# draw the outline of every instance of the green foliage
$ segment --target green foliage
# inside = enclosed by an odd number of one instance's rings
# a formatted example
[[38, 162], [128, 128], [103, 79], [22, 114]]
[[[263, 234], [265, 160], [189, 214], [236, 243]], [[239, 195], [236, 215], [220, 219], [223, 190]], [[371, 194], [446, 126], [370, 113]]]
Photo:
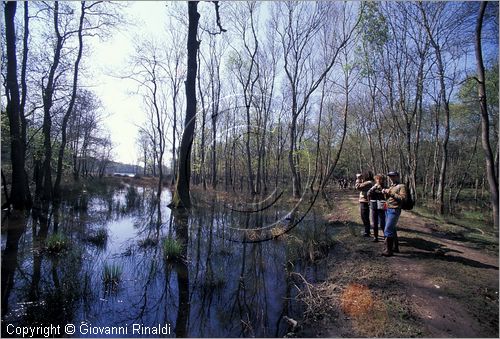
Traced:
[[69, 243], [68, 239], [62, 234], [60, 233], [55, 233], [51, 235], [46, 239], [46, 249], [49, 253], [53, 253], [55, 254], [60, 253], [65, 250], [68, 249]]
[[[499, 85], [499, 67], [498, 63], [493, 63], [490, 67], [485, 70], [486, 91], [487, 101], [488, 105], [493, 108], [494, 107], [497, 109], [499, 102], [498, 103]], [[475, 79], [475, 74], [471, 74], [468, 78], [468, 80], [463, 83], [459, 90], [458, 97], [462, 103], [469, 105], [477, 111], [479, 111], [478, 95], [477, 88], [477, 82]]]
[[361, 75], [366, 76], [374, 72], [375, 58], [389, 39], [389, 31], [386, 18], [379, 8], [379, 3], [375, 2], [364, 2], [359, 14], [360, 18], [360, 23], [358, 27], [361, 39], [361, 46], [357, 46], [357, 59], [359, 59], [355, 62], [361, 66]]
[[168, 237], [163, 240], [162, 248], [163, 246], [163, 252], [165, 259], [170, 260], [168, 259], [173, 260], [178, 259], [180, 258], [182, 254], [183, 246], [180, 242], [173, 238], [169, 237]]
[[370, 2], [365, 2], [361, 9], [360, 16], [360, 31], [363, 41], [373, 48], [381, 48], [387, 41], [389, 39], [387, 21], [384, 15], [379, 8], [380, 4], [371, 0]]

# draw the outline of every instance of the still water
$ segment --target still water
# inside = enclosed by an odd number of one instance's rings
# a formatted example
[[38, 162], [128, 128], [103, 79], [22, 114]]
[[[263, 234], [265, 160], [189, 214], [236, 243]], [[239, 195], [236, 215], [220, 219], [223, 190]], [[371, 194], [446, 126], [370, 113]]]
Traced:
[[[22, 330], [52, 331], [50, 336], [89, 337], [275, 337], [287, 334], [288, 326], [283, 317], [300, 318], [303, 305], [295, 298], [303, 284], [298, 273], [310, 282], [322, 280], [325, 273], [311, 259], [310, 243], [317, 243], [316, 239], [332, 237], [331, 229], [325, 228], [312, 212], [283, 238], [255, 243], [237, 242], [239, 229], [274, 223], [286, 213], [277, 207], [254, 213], [240, 212], [216, 201], [200, 203], [187, 214], [175, 212], [166, 207], [172, 196], [169, 190], [164, 190], [160, 202], [151, 188], [124, 186], [115, 189], [109, 188], [98, 194], [82, 193], [77, 197], [63, 203], [59, 209], [45, 217], [32, 214], [15, 220], [7, 218], [2, 225], [2, 337], [18, 336]], [[174, 239], [180, 246], [180, 260], [167, 257], [164, 239]], [[47, 251], [47, 244], [54, 233], [61, 234], [66, 243], [61, 251]], [[37, 337], [44, 337], [39, 331]]]

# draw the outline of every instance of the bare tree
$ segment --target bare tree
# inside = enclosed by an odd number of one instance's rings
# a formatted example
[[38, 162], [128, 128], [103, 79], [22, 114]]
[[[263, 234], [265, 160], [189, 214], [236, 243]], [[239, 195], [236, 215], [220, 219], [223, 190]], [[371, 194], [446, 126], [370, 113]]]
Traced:
[[166, 66], [164, 62], [166, 59], [166, 54], [156, 41], [145, 40], [138, 43], [133, 59], [132, 74], [125, 77], [134, 80], [139, 86], [138, 90], [143, 97], [145, 107], [147, 107], [149, 116], [147, 120], [148, 126], [140, 128], [150, 136], [154, 153], [154, 157], [157, 161], [159, 177], [157, 196], [161, 195], [163, 179], [163, 159], [165, 154], [167, 139], [168, 118], [167, 113], [167, 104], [165, 84], [167, 79]]
[[[456, 33], [464, 17], [460, 10], [460, 6], [450, 5], [448, 7], [446, 3], [436, 4], [428, 4], [427, 9], [422, 3], [418, 3], [421, 14], [424, 28], [428, 35], [429, 41], [434, 51], [437, 68], [437, 73], [440, 89], [440, 101], [444, 110], [444, 135], [441, 146], [441, 156], [437, 195], [438, 210], [442, 215], [444, 212], [444, 205], [445, 183], [447, 173], [448, 159], [448, 145], [450, 134], [450, 97], [454, 83], [453, 83], [455, 76], [450, 71], [447, 75], [443, 53], [443, 50], [447, 49], [451, 50], [450, 44], [454, 42], [449, 38]], [[429, 21], [429, 13], [432, 12], [433, 22]], [[447, 86], [447, 78], [452, 78], [451, 83]]]
[[487, 2], [481, 2], [477, 19], [475, 35], [475, 48], [477, 67], [477, 86], [481, 116], [481, 142], [485, 155], [486, 171], [490, 192], [490, 197], [492, 208], [494, 224], [494, 227], [498, 229], [499, 223], [499, 199], [498, 174], [498, 167], [495, 167], [495, 163], [490, 141], [490, 135], [489, 118], [486, 93], [485, 78], [485, 73], [482, 52], [481, 36], [483, 23]]
[[186, 114], [184, 122], [184, 130], [180, 146], [178, 175], [173, 199], [169, 206], [177, 208], [181, 207], [190, 208], [191, 202], [189, 188], [191, 169], [190, 165], [192, 142], [193, 144], [196, 110], [196, 93], [197, 55], [199, 44], [197, 37], [198, 26], [200, 15], [197, 10], [198, 1], [188, 2], [188, 14], [189, 18], [187, 48], [187, 78], [185, 83], [186, 93]]
[[[274, 27], [281, 40], [282, 45], [285, 74], [291, 94], [291, 109], [292, 117], [290, 125], [290, 146], [288, 154], [288, 161], [292, 175], [293, 196], [297, 198], [301, 196], [301, 182], [298, 169], [297, 124], [298, 119], [301, 114], [306, 114], [306, 109], [311, 96], [323, 81], [335, 63], [340, 52], [351, 38], [355, 29], [359, 23], [359, 19], [348, 27], [342, 25], [342, 20], [346, 21], [346, 4], [322, 3], [311, 4], [290, 2], [285, 4], [279, 4], [274, 14]], [[325, 67], [319, 71], [313, 68], [314, 63], [310, 57], [313, 52], [315, 40], [322, 25], [327, 22], [333, 26], [332, 20], [340, 24], [342, 31], [332, 37], [332, 43], [329, 53], [329, 61]], [[283, 11], [287, 15], [282, 15]], [[284, 10], [281, 6], [285, 6]]]
[[[196, 111], [197, 102], [196, 97], [197, 56], [200, 42], [197, 39], [198, 26], [200, 17], [197, 9], [198, 1], [188, 2], [188, 23], [187, 54], [187, 77], [185, 82], [186, 94], [186, 113], [184, 121], [184, 129], [180, 146], [178, 174], [173, 198], [169, 206], [173, 208], [178, 208], [183, 207], [188, 209], [191, 205], [191, 201], [189, 189], [190, 185], [191, 167], [191, 151], [194, 139]], [[216, 16], [216, 21], [221, 33], [225, 31], [221, 26], [218, 1], [214, 1]]]
[[86, 8], [84, 0], [81, 4], [79, 24], [77, 33], [78, 37], [78, 50], [76, 59], [74, 64], [72, 92], [67, 110], [63, 117], [61, 128], [61, 141], [59, 149], [57, 164], [56, 176], [53, 190], [54, 198], [58, 203], [60, 200], [60, 183], [62, 175], [62, 169], [64, 153], [65, 152], [67, 135], [66, 134], [67, 124], [73, 110], [76, 98], [77, 92], [79, 68], [83, 50], [83, 30]]
[[[256, 194], [255, 178], [252, 163], [252, 156], [250, 143], [254, 127], [251, 121], [251, 110], [255, 96], [254, 89], [259, 79], [259, 67], [257, 63], [257, 55], [259, 48], [259, 43], [257, 36], [254, 17], [257, 10], [257, 3], [253, 2], [249, 2], [245, 4], [245, 9], [234, 14], [237, 32], [242, 36], [242, 40], [244, 55], [239, 52], [240, 47], [231, 46], [236, 56], [233, 60], [235, 61], [234, 72], [241, 87], [244, 103], [246, 122], [246, 128], [245, 143], [248, 183], [249, 190], [252, 195]], [[245, 57], [249, 57], [249, 63], [247, 63]], [[247, 34], [249, 36], [247, 41]]]

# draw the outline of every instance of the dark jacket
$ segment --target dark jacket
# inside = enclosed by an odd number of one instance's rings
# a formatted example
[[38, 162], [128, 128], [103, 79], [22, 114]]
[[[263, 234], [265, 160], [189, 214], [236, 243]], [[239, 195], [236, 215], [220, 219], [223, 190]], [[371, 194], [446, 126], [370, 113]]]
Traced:
[[382, 192], [383, 187], [381, 185], [377, 184], [374, 184], [370, 189], [367, 194], [370, 201], [383, 200], [385, 200], [385, 196]]

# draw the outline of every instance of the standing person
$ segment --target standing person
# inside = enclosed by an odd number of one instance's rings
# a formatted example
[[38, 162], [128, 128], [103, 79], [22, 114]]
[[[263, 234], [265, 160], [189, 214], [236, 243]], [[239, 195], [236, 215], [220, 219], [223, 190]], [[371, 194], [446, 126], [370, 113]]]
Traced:
[[357, 174], [357, 177], [355, 186], [356, 190], [360, 191], [359, 195], [360, 211], [361, 218], [364, 226], [364, 232], [363, 237], [370, 237], [370, 227], [369, 206], [369, 202], [367, 194], [368, 190], [373, 186], [373, 173], [370, 171], [366, 171], [361, 174]]
[[407, 196], [407, 189], [405, 185], [400, 183], [400, 178], [399, 173], [395, 171], [390, 171], [387, 175], [390, 181], [390, 187], [382, 190], [386, 197], [387, 202], [386, 219], [386, 225], [384, 233], [385, 237], [385, 249], [382, 254], [384, 256], [392, 256], [393, 252], [399, 253], [399, 249], [397, 237], [397, 231], [396, 226], [401, 213], [401, 206], [402, 202]]
[[385, 230], [386, 219], [385, 216], [385, 203], [386, 203], [384, 194], [382, 192], [383, 189], [386, 188], [385, 183], [385, 177], [381, 174], [379, 174], [374, 177], [375, 183], [368, 192], [368, 196], [370, 201], [371, 216], [373, 228], [374, 236], [373, 242], [378, 242], [378, 229], [379, 223], [383, 233]]

